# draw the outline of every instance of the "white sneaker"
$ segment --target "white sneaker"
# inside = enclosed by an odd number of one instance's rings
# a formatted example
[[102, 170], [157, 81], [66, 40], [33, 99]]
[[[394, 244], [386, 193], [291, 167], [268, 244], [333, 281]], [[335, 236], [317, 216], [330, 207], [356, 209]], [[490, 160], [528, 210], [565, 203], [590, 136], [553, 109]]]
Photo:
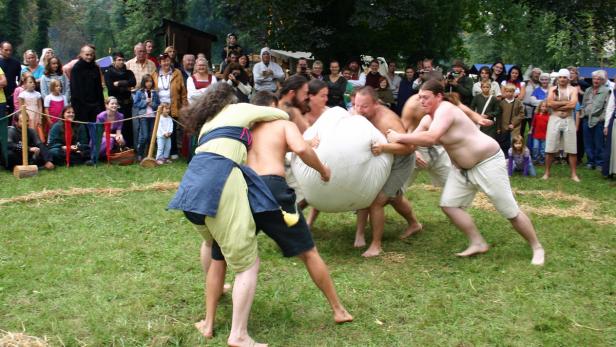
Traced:
[[172, 155], [170, 157], [171, 160], [176, 160], [180, 157], [176, 154]]

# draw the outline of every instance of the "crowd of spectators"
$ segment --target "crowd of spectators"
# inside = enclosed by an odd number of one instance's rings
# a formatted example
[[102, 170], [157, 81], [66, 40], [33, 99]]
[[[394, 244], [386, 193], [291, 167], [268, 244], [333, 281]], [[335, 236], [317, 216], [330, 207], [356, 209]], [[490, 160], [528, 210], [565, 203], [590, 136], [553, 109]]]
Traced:
[[[616, 139], [613, 135], [615, 102], [614, 87], [604, 70], [594, 71], [591, 82], [581, 79], [575, 67], [560, 69], [554, 81], [550, 74], [534, 67], [525, 80], [523, 71], [517, 64], [507, 69], [502, 61], [481, 68], [476, 76], [471, 76], [463, 61], [453, 60], [450, 70], [445, 71], [434, 65], [433, 59], [425, 59], [398, 72], [396, 62], [390, 61], [384, 69], [376, 58], [363, 69], [358, 58], [343, 64], [335, 59], [326, 64], [318, 60], [298, 59], [293, 72], [286, 71], [273, 59], [271, 49], [261, 48], [258, 61], [252, 62], [239, 45], [235, 34], [228, 34], [226, 45], [220, 55], [222, 62], [219, 69], [214, 69], [203, 53], [178, 56], [174, 47], [165, 47], [160, 55], [154, 55], [154, 41], [148, 40], [135, 44], [131, 60], [119, 52], [112, 54], [113, 64], [103, 71], [96, 62], [96, 51], [93, 45], [84, 45], [75, 59], [64, 65], [51, 48], [44, 49], [40, 56], [33, 50], [24, 51], [22, 62], [15, 59], [11, 42], [0, 42], [0, 119], [0, 139], [5, 138], [0, 147], [2, 165], [7, 168], [20, 164], [21, 150], [27, 150], [33, 163], [51, 169], [55, 165], [63, 165], [69, 157], [72, 163], [90, 163], [94, 152], [104, 157], [127, 146], [136, 150], [137, 160], [146, 155], [158, 106], [166, 105], [170, 119], [166, 124], [170, 129], [164, 133], [169, 139], [158, 163], [166, 163], [190, 152], [191, 139], [184, 135], [181, 125], [176, 121], [182, 108], [195, 101], [214, 83], [221, 82], [230, 84], [239, 100], [247, 103], [255, 93], [261, 91], [278, 92], [283, 81], [291, 75], [300, 75], [310, 80], [320, 81], [312, 103], [318, 106], [323, 100], [324, 107], [352, 108], [351, 96], [353, 89], [365, 85], [374, 87], [382, 104], [399, 114], [406, 101], [416, 93], [430, 71], [441, 70], [446, 90], [472, 109], [495, 123], [480, 129], [498, 141], [504, 153], [508, 156], [513, 138], [523, 138], [535, 165], [546, 165], [544, 178], [549, 178], [551, 163], [560, 160], [568, 160], [572, 178], [577, 180], [576, 166], [584, 164], [590, 169], [602, 169], [603, 176], [612, 177], [616, 172]], [[72, 123], [71, 139], [66, 136], [64, 123], [60, 119], [92, 123], [114, 122], [111, 127], [105, 128], [101, 144], [93, 144], [94, 135], [83, 123]], [[5, 115], [11, 114], [25, 104], [28, 111], [28, 149], [22, 149], [18, 115], [6, 120]]]

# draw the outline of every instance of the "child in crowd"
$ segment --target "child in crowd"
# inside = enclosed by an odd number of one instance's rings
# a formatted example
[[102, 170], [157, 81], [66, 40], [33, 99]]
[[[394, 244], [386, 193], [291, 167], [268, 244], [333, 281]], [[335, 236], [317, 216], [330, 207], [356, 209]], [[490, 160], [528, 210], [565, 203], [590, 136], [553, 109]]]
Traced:
[[474, 96], [470, 108], [484, 117], [494, 122], [493, 126], [484, 126], [480, 128], [481, 131], [493, 138], [495, 138], [496, 132], [496, 126], [497, 120], [500, 116], [500, 108], [498, 99], [492, 93], [492, 82], [488, 80], [480, 82], [481, 93]]
[[157, 164], [161, 165], [165, 163], [170, 163], [171, 136], [173, 131], [173, 121], [169, 114], [170, 112], [170, 105], [167, 103], [161, 103], [162, 109], [158, 127], [157, 132], [157, 149], [156, 160]]
[[533, 118], [529, 132], [529, 135], [531, 135], [533, 140], [532, 151], [532, 157], [536, 164], [544, 165], [545, 151], [545, 146], [547, 127], [550, 115], [547, 106], [547, 102], [543, 101], [537, 106], [537, 111]]
[[512, 176], [514, 172], [518, 171], [522, 172], [523, 176], [536, 176], [536, 172], [531, 159], [530, 150], [525, 146], [523, 137], [519, 135], [515, 135], [512, 140], [512, 145], [509, 150], [508, 157], [508, 170], [509, 176]]
[[160, 102], [159, 101], [158, 93], [154, 88], [154, 83], [151, 76], [146, 74], [143, 77], [140, 84], [140, 89], [135, 93], [134, 100], [134, 106], [137, 110], [137, 115], [143, 117], [139, 119], [139, 129], [137, 145], [137, 150], [138, 160], [141, 160], [145, 155], [151, 139], [152, 131], [154, 124], [156, 110]]
[[525, 116], [524, 107], [521, 101], [515, 97], [516, 86], [508, 83], [503, 89], [503, 98], [500, 103], [501, 116], [497, 121], [497, 133], [496, 138], [504, 154], [507, 155], [511, 146], [511, 139], [517, 135], [520, 135], [520, 125]]
[[19, 93], [20, 104], [23, 103], [26, 107], [29, 118], [28, 127], [34, 129], [42, 142], [46, 143], [46, 134], [43, 130], [43, 125], [41, 119], [41, 114], [43, 111], [43, 105], [41, 95], [38, 91], [35, 90], [36, 86], [36, 80], [32, 75], [25, 78], [23, 85], [24, 90]]
[[59, 80], [54, 79], [49, 82], [49, 89], [50, 93], [45, 97], [43, 102], [44, 108], [44, 113], [50, 115], [49, 125], [50, 127], [57, 122], [62, 115], [62, 111], [68, 102], [65, 96], [61, 94], [62, 90], [62, 86]]
[[379, 79], [379, 87], [376, 91], [380, 102], [387, 107], [391, 109], [395, 102], [394, 96], [389, 84], [388, 80], [382, 75]]
[[21, 104], [19, 100], [19, 95], [24, 89], [25, 91], [25, 85], [26, 79], [27, 77], [33, 75], [29, 72], [25, 72], [21, 74], [21, 78], [19, 86], [16, 87], [13, 94], [13, 100], [14, 110], [19, 110]]

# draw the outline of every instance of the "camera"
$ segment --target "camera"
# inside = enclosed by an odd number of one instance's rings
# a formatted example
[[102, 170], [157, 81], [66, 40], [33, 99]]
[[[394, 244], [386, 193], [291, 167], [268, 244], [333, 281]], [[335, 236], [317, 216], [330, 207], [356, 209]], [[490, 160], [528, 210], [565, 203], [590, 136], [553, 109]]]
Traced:
[[460, 74], [453, 71], [451, 71], [447, 73], [446, 78], [448, 81], [452, 81], [460, 76]]

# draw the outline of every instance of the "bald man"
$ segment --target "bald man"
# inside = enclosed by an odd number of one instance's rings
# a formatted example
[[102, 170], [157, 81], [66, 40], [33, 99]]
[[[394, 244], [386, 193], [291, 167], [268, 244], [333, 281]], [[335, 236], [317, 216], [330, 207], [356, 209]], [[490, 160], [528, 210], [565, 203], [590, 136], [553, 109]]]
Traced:
[[75, 120], [81, 121], [92, 122], [96, 122], [96, 116], [105, 109], [104, 104], [103, 85], [101, 72], [95, 61], [95, 51], [92, 45], [85, 45], [81, 48], [78, 61], [75, 64], [72, 69], [70, 81], [71, 91], [71, 103], [75, 111]]

